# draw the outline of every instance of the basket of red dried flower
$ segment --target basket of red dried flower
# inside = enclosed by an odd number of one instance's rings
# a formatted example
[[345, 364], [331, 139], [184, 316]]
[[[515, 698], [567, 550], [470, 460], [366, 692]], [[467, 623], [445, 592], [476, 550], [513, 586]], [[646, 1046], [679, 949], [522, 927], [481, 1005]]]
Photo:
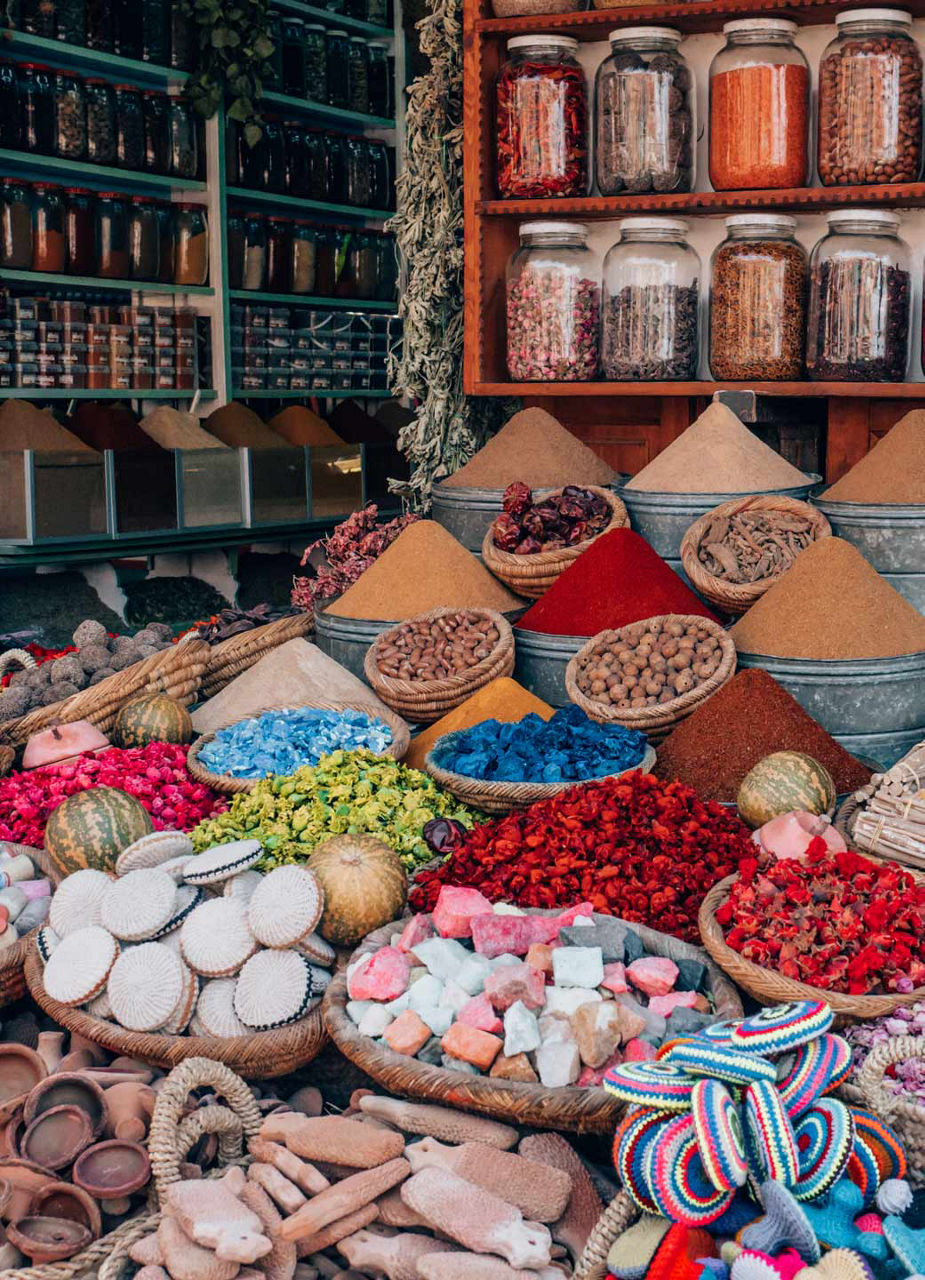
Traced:
[[739, 875], [722, 880], [706, 894], [698, 916], [702, 942], [715, 962], [753, 997], [767, 1004], [823, 997], [843, 1021], [871, 1019], [925, 997], [925, 879], [897, 863], [874, 861], [849, 850], [832, 851], [821, 837], [813, 839], [802, 858], [775, 859], [766, 852], [740, 863]]

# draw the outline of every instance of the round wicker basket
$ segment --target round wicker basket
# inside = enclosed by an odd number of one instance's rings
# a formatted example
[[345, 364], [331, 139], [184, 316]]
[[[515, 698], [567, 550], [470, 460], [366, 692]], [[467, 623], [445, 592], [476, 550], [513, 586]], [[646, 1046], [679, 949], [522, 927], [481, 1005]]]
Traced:
[[[432, 723], [458, 706], [479, 689], [499, 677], [508, 676], [513, 672], [515, 659], [513, 630], [507, 619], [495, 610], [473, 609], [465, 612], [474, 613], [494, 624], [499, 634], [499, 639], [490, 655], [464, 672], [441, 680], [413, 681], [389, 677], [379, 670], [378, 657], [384, 647], [389, 645], [398, 628], [393, 627], [379, 636], [370, 647], [365, 657], [364, 670], [366, 681], [383, 702], [402, 717], [416, 723]], [[451, 608], [439, 608], [408, 621], [420, 623], [430, 623], [461, 612]]]
[[[643, 620], [615, 630], [601, 632], [590, 638], [570, 660], [566, 668], [565, 683], [569, 698], [593, 720], [606, 724], [620, 724], [643, 732], [656, 741], [666, 736], [674, 727], [733, 677], [736, 666], [736, 653], [733, 639], [717, 622], [697, 615], [662, 615]], [[595, 648], [605, 642], [620, 648], [620, 641], [631, 635], [638, 637], [654, 624], [672, 621], [701, 626], [719, 640], [722, 652], [720, 665], [711, 677], [700, 685], [668, 702], [635, 710], [606, 706], [586, 696], [578, 686], [578, 672]]]
[[199, 696], [200, 701], [207, 700], [219, 692], [238, 675], [252, 666], [270, 651], [293, 639], [305, 637], [314, 631], [314, 616], [312, 611], [289, 616], [236, 635], [211, 646], [206, 670], [203, 676]]
[[[20, 938], [18, 942], [0, 952], [0, 1009], [26, 996], [27, 986], [24, 971], [25, 961], [36, 929]], [[14, 857], [24, 853], [35, 863], [43, 877], [51, 881], [53, 888], [57, 887], [63, 877], [56, 865], [44, 850], [11, 842], [0, 841], [0, 851], [5, 856]]]
[[721, 881], [706, 894], [699, 911], [698, 924], [704, 946], [716, 964], [740, 986], [764, 1006], [808, 999], [823, 999], [831, 1006], [839, 1024], [876, 1018], [890, 1013], [896, 1008], [925, 998], [925, 986], [905, 994], [855, 995], [820, 989], [760, 966], [746, 959], [727, 945], [723, 930], [716, 919], [716, 912], [726, 900], [737, 877], [731, 876]]
[[[488, 569], [513, 592], [528, 599], [539, 599], [566, 569], [599, 537], [615, 529], [629, 527], [630, 520], [624, 503], [612, 490], [592, 485], [581, 486], [604, 500], [611, 509], [611, 517], [607, 526], [598, 534], [572, 546], [526, 555], [517, 555], [501, 550], [494, 545], [491, 527], [487, 532], [482, 545], [482, 559]], [[535, 496], [541, 499], [559, 495], [564, 491], [560, 488], [538, 492]]]
[[[462, 1073], [432, 1066], [383, 1047], [359, 1031], [346, 1012], [347, 994], [346, 969], [340, 969], [323, 995], [324, 1022], [333, 1042], [342, 1054], [394, 1096], [442, 1104], [490, 1117], [512, 1125], [612, 1136], [624, 1105], [600, 1087], [582, 1088], [571, 1086], [557, 1088]], [[742, 1017], [742, 1005], [734, 986], [705, 955], [702, 949], [633, 922], [623, 922], [639, 936], [650, 954], [706, 962], [717, 1019]], [[349, 964], [382, 947], [401, 932], [406, 921], [396, 921], [369, 934], [353, 954]], [[534, 911], [528, 914], [555, 915], [559, 912]]]
[[[275, 706], [263, 707], [240, 719], [254, 719], [268, 712], [297, 709], [311, 709], [337, 711], [346, 710], [358, 711], [383, 720], [393, 733], [392, 742], [384, 753], [400, 761], [410, 746], [410, 734], [407, 726], [401, 718], [389, 712], [382, 712], [360, 703], [318, 700], [306, 707], [295, 708]], [[255, 788], [260, 778], [242, 778], [211, 772], [201, 764], [198, 757], [202, 748], [214, 739], [216, 732], [241, 721], [236, 719], [197, 739], [189, 750], [186, 763], [187, 770], [193, 778], [222, 794], [233, 795], [249, 792]]]
[[925, 1186], [925, 1109], [919, 1100], [909, 1095], [898, 1094], [885, 1087], [884, 1081], [890, 1067], [911, 1059], [925, 1059], [925, 1037], [893, 1036], [873, 1048], [863, 1064], [841, 1088], [840, 1092], [851, 1104], [871, 1111], [896, 1132], [905, 1150], [908, 1166], [906, 1177], [917, 1187]]
[[605, 1280], [610, 1271], [607, 1261], [607, 1255], [618, 1237], [632, 1225], [639, 1216], [640, 1212], [634, 1201], [624, 1191], [620, 1191], [606, 1207], [588, 1238], [574, 1271], [573, 1280]]
[[731, 517], [746, 511], [774, 511], [798, 516], [811, 524], [814, 541], [832, 535], [832, 530], [826, 517], [817, 509], [808, 503], [782, 495], [748, 495], [721, 504], [694, 521], [683, 536], [680, 553], [683, 568], [695, 591], [722, 612], [732, 615], [740, 615], [753, 605], [782, 575], [778, 574], [766, 577], [752, 583], [736, 583], [728, 582], [709, 573], [699, 559], [698, 551], [702, 538], [715, 518]]
[[549, 783], [519, 783], [497, 782], [471, 777], [444, 769], [434, 763], [433, 752], [443, 743], [449, 742], [465, 731], [461, 730], [442, 736], [425, 758], [425, 770], [438, 784], [468, 806], [493, 815], [504, 815], [516, 808], [523, 808], [539, 801], [549, 799], [569, 789], [587, 782], [599, 782], [639, 770], [650, 773], [656, 759], [655, 749], [648, 745], [640, 763], [616, 775], [603, 775], [598, 778]]

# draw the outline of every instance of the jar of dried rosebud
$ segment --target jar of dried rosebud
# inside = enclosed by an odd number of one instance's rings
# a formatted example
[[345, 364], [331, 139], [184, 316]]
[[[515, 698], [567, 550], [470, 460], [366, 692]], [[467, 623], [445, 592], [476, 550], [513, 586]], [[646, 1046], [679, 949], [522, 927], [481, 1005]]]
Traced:
[[588, 180], [588, 106], [584, 73], [575, 56], [577, 39], [550, 35], [531, 35], [512, 38], [506, 44], [510, 56], [499, 72], [496, 85], [498, 167], [497, 174], [499, 192], [502, 197], [533, 198], [586, 195]]
[[579, 223], [539, 221], [522, 224], [519, 230], [521, 248], [511, 257], [507, 270], [507, 367], [513, 381], [581, 381], [594, 379], [598, 370], [601, 271], [594, 254], [587, 247], [587, 228]]

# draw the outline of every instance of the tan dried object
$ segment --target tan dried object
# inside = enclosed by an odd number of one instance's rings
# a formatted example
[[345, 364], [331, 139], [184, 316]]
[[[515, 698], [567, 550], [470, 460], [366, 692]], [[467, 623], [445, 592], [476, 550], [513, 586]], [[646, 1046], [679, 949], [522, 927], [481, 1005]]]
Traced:
[[698, 544], [698, 559], [708, 572], [726, 581], [736, 583], [750, 583], [777, 576], [790, 568], [798, 555], [814, 540], [815, 530], [810, 520], [795, 514], [775, 511], [747, 510], [733, 516], [714, 516]]

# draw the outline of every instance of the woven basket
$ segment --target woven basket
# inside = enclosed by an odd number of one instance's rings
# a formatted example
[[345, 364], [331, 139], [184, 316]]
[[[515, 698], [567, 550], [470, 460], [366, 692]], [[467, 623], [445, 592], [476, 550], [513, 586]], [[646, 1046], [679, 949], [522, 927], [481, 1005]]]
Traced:
[[61, 1004], [49, 996], [43, 985], [43, 965], [35, 947], [31, 944], [25, 961], [25, 977], [31, 996], [44, 1012], [69, 1031], [103, 1047], [117, 1056], [133, 1057], [169, 1070], [189, 1058], [205, 1057], [223, 1063], [246, 1079], [272, 1078], [294, 1071], [315, 1058], [327, 1041], [319, 1006], [297, 1022], [281, 1028], [240, 1037], [222, 1038], [131, 1032], [112, 1022], [93, 1017], [81, 1009]]
[[884, 1077], [891, 1066], [912, 1059], [925, 1059], [925, 1037], [894, 1036], [876, 1046], [869, 1054], [862, 1065], [840, 1089], [839, 1093], [851, 1104], [871, 1111], [896, 1132], [905, 1150], [908, 1166], [906, 1177], [914, 1186], [925, 1187], [925, 1105], [915, 1098], [894, 1093], [884, 1086]]
[[741, 615], [775, 584], [782, 575], [778, 574], [745, 584], [728, 582], [709, 573], [699, 560], [697, 552], [703, 534], [715, 517], [731, 517], [747, 510], [774, 511], [797, 515], [811, 523], [814, 541], [831, 535], [832, 531], [826, 516], [808, 503], [782, 495], [755, 495], [740, 498], [721, 504], [697, 519], [686, 531], [681, 542], [680, 553], [683, 568], [695, 591], [722, 612], [732, 615]]
[[[15, 944], [0, 951], [0, 1009], [24, 997], [28, 993], [24, 970], [25, 961], [36, 929], [21, 937]], [[0, 851], [5, 856], [14, 857], [24, 853], [37, 865], [43, 877], [49, 879], [55, 889], [64, 877], [50, 856], [43, 850], [11, 842], [0, 841]]]
[[[380, 635], [368, 649], [364, 664], [364, 677], [380, 700], [405, 719], [417, 723], [432, 723], [458, 706], [479, 689], [497, 678], [512, 675], [515, 658], [513, 629], [507, 619], [496, 611], [485, 609], [466, 610], [490, 621], [498, 628], [499, 639], [492, 653], [476, 665], [459, 674], [442, 680], [412, 681], [384, 676], [378, 668], [377, 657], [382, 648], [388, 644], [398, 628], [394, 627]], [[451, 608], [440, 608], [417, 616], [412, 622], [429, 623], [446, 616], [454, 616], [461, 611]]]
[[[587, 641], [569, 661], [565, 675], [566, 690], [570, 699], [592, 719], [603, 724], [618, 724], [644, 732], [651, 739], [658, 741], [665, 737], [686, 717], [734, 676], [736, 665], [736, 650], [731, 636], [715, 621], [695, 615], [660, 615], [636, 622], [615, 630], [601, 632]], [[629, 634], [642, 635], [652, 624], [671, 621], [701, 626], [720, 641], [722, 656], [718, 668], [708, 680], [667, 703], [644, 707], [638, 710], [608, 707], [587, 697], [579, 688], [577, 678], [580, 663], [600, 644], [606, 641], [617, 647], [621, 638]]]
[[312, 611], [289, 616], [236, 635], [211, 646], [207, 669], [203, 675], [198, 700], [205, 701], [219, 692], [238, 675], [247, 670], [273, 649], [295, 638], [302, 638], [314, 632], [314, 616]]
[[517, 808], [523, 808], [540, 801], [549, 799], [571, 788], [590, 782], [600, 782], [640, 770], [647, 773], [651, 771], [656, 759], [655, 749], [648, 745], [640, 763], [616, 775], [603, 775], [597, 778], [544, 784], [529, 782], [519, 783], [497, 782], [471, 777], [444, 769], [433, 762], [433, 752], [443, 743], [449, 742], [466, 731], [460, 730], [442, 736], [425, 758], [425, 770], [438, 784], [468, 806], [493, 815], [504, 815]]
[[[347, 992], [346, 969], [340, 969], [325, 992], [323, 1003], [325, 1024], [333, 1042], [342, 1054], [394, 1096], [442, 1104], [494, 1118], [512, 1125], [612, 1136], [624, 1104], [599, 1087], [585, 1089], [574, 1086], [557, 1088], [462, 1073], [432, 1066], [383, 1047], [359, 1031], [346, 1012]], [[706, 962], [718, 1019], [742, 1016], [742, 1006], [736, 989], [699, 948], [632, 922], [625, 922], [641, 939], [651, 954]], [[371, 933], [351, 956], [351, 963], [384, 945], [401, 932], [406, 921], [396, 921]], [[531, 911], [533, 915], [555, 915], [559, 912]]]
[[[610, 522], [600, 533], [572, 546], [526, 555], [516, 555], [499, 549], [494, 545], [491, 526], [483, 539], [481, 555], [484, 563], [491, 573], [516, 594], [529, 599], [539, 599], [557, 579], [598, 537], [615, 529], [629, 527], [630, 521], [624, 502], [611, 490], [592, 485], [582, 485], [581, 487], [604, 499], [612, 511]], [[535, 496], [541, 500], [562, 493], [562, 487], [538, 492]]]
[[890, 1013], [898, 1007], [925, 999], [925, 987], [903, 994], [873, 995], [855, 995], [819, 989], [748, 961], [726, 944], [723, 930], [716, 919], [716, 912], [726, 900], [737, 877], [731, 876], [721, 881], [706, 894], [700, 909], [698, 923], [703, 944], [717, 965], [741, 987], [764, 1006], [793, 1001], [822, 999], [831, 1006], [839, 1024], [876, 1018]]
[[14, 762], [16, 753], [14, 748], [11, 746], [0, 744], [0, 777], [6, 776], [10, 771]]
[[410, 734], [407, 726], [401, 718], [387, 711], [383, 712], [364, 704], [344, 701], [327, 701], [317, 700], [306, 706], [296, 708], [276, 706], [268, 706], [252, 712], [247, 716], [238, 718], [197, 739], [188, 753], [186, 764], [187, 771], [196, 780], [223, 794], [234, 795], [252, 791], [261, 778], [242, 778], [212, 773], [200, 764], [198, 757], [201, 749], [215, 738], [215, 732], [245, 720], [254, 719], [268, 712], [298, 709], [311, 709], [336, 711], [345, 710], [359, 711], [383, 720], [392, 731], [393, 741], [384, 753], [400, 761], [410, 746]]
[[840, 806], [835, 818], [835, 825], [850, 846], [876, 860], [893, 861], [918, 870], [925, 869], [925, 744], [920, 741], [885, 773], [874, 773], [868, 784], [849, 795]]
[[573, 1280], [606, 1280], [610, 1270], [607, 1264], [607, 1256], [611, 1247], [620, 1235], [630, 1227], [639, 1216], [640, 1210], [626, 1192], [620, 1191], [605, 1208], [587, 1241], [573, 1273]]

